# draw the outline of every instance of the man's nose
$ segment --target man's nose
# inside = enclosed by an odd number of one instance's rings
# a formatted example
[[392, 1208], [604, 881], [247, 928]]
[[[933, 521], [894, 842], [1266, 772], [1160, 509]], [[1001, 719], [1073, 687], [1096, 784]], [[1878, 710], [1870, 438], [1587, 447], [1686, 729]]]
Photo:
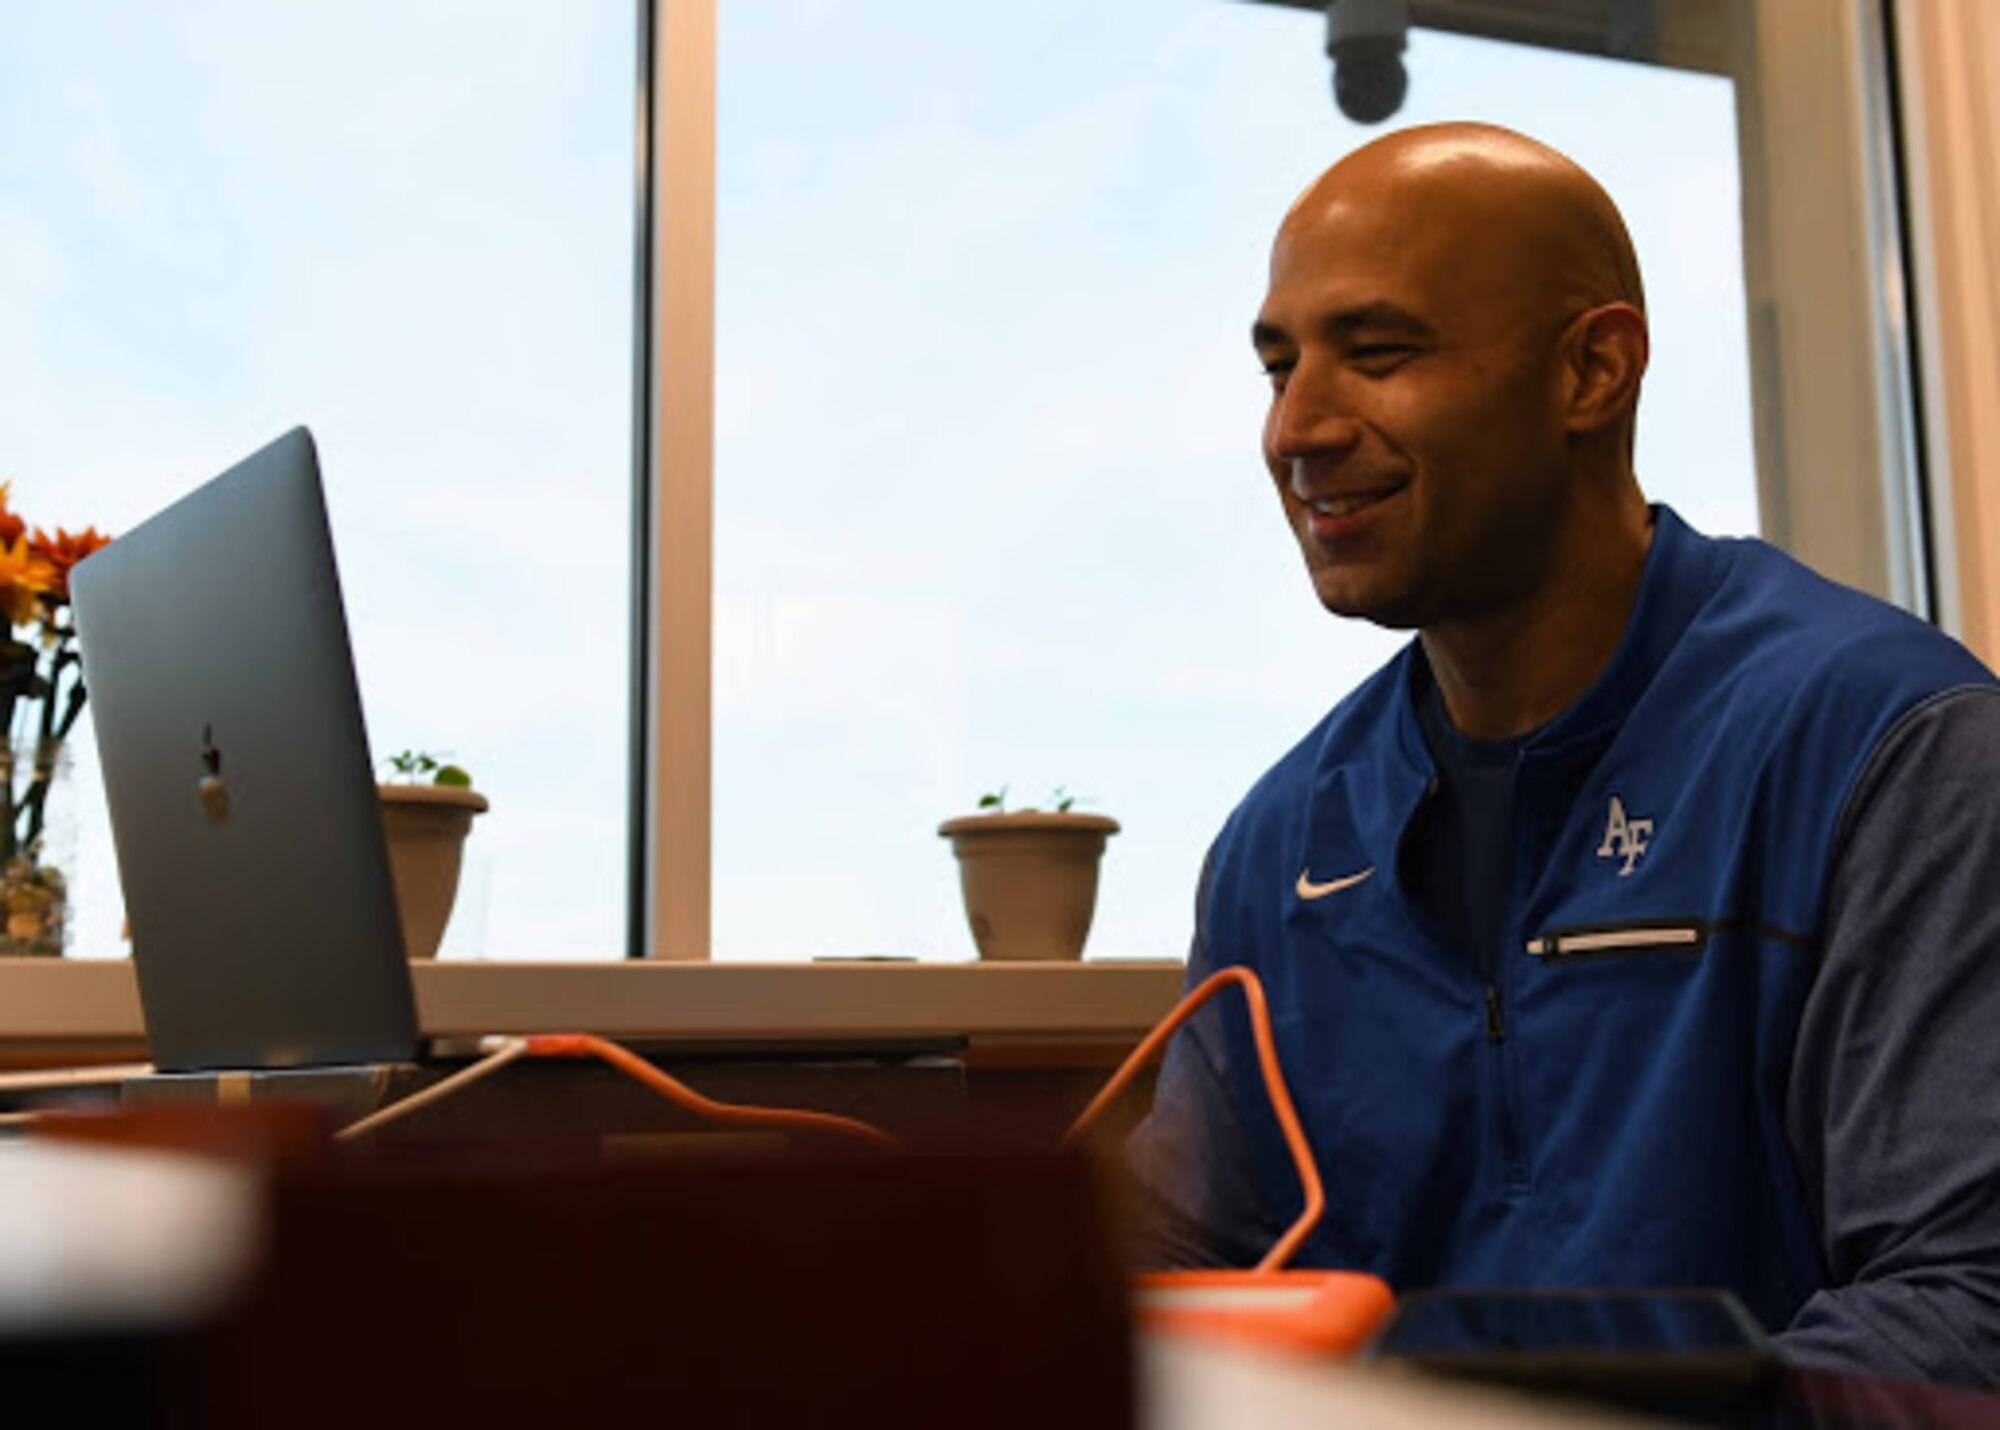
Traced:
[[1267, 448], [1272, 459], [1289, 462], [1314, 457], [1341, 456], [1360, 441], [1361, 425], [1338, 391], [1337, 385], [1300, 364], [1281, 392], [1275, 393], [1267, 427]]

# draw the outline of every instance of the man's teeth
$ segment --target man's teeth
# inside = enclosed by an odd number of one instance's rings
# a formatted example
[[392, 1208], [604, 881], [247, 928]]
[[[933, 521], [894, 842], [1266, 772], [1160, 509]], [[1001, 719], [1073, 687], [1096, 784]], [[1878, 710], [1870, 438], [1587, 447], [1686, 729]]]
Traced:
[[1373, 492], [1369, 493], [1340, 496], [1333, 498], [1313, 501], [1309, 504], [1315, 512], [1328, 517], [1343, 517], [1385, 498], [1389, 492]]

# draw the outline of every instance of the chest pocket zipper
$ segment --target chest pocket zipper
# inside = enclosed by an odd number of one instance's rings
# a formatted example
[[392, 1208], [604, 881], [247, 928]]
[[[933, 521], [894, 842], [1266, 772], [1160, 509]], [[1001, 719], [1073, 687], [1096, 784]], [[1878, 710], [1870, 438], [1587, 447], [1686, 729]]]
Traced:
[[1589, 927], [1550, 931], [1526, 943], [1527, 953], [1548, 962], [1656, 955], [1700, 955], [1708, 941], [1709, 925], [1686, 920], [1655, 923]]

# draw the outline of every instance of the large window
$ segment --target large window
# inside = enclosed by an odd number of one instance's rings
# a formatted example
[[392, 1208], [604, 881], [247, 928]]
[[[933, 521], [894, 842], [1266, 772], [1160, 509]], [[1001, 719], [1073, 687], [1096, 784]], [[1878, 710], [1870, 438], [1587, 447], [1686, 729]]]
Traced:
[[[934, 827], [1004, 783], [1018, 801], [1065, 787], [1125, 824], [1106, 855], [1092, 954], [1175, 956], [1185, 947], [1194, 882], [1205, 845], [1249, 782], [1400, 639], [1325, 616], [1315, 604], [1257, 452], [1266, 389], [1248, 344], [1272, 229], [1299, 188], [1371, 134], [1333, 110], [1317, 14], [1206, 0], [1018, 0], [998, 10], [914, 0], [772, 1], [719, 7], [717, 139], [713, 948], [715, 958], [864, 954], [970, 957], [951, 858]], [[1410, 41], [1411, 97], [1396, 124], [1465, 117], [1500, 121], [1553, 143], [1599, 175], [1626, 212], [1647, 274], [1656, 351], [1641, 414], [1638, 468], [1649, 491], [1710, 532], [1754, 532], [1758, 508], [1746, 344], [1734, 85], [1727, 79], [1417, 30]]]
[[[625, 952], [628, 794], [647, 794], [641, 950], [672, 957], [970, 956], [939, 822], [1003, 783], [1018, 803], [1063, 787], [1126, 824], [1108, 854], [1093, 954], [1178, 954], [1201, 850], [1247, 782], [1396, 643], [1318, 612], [1256, 456], [1264, 389], [1247, 344], [1272, 226], [1298, 188], [1370, 134], [1333, 110], [1318, 12], [1289, 0], [1016, 0], [998, 10], [917, 0], [367, 0], [335, 7], [196, 0], [181, 5], [7, 6], [0, 78], [0, 476], [37, 521], [122, 529], [299, 420], [319, 435], [374, 745], [450, 750], [496, 802], [475, 833], [446, 956], [613, 958]], [[1837, 577], [1918, 604], [1923, 583], [1883, 91], [1871, 8], [1752, 4], [1662, 9], [1662, 26], [1736, 79], [1417, 29], [1402, 124], [1469, 116], [1524, 128], [1590, 166], [1625, 208], [1646, 268], [1656, 344], [1638, 451], [1646, 487], [1712, 532], [1763, 530]], [[651, 235], [640, 292], [652, 443], [632, 448], [634, 77], [650, 65]], [[77, 952], [117, 953], [118, 900], [85, 734]], [[1622, 7], [1492, 0], [1477, 17], [1590, 28], [1628, 43]], [[632, 626], [630, 472], [646, 462], [656, 565]], [[650, 660], [646, 768], [627, 768], [632, 637]]]
[[[309, 5], [180, 0], [173, 4], [7, 5], [0, 71], [0, 472], [31, 519], [122, 530], [298, 422], [318, 436], [373, 748], [444, 749], [469, 767], [495, 807], [476, 827], [446, 955], [614, 958], [625, 953], [636, 33], [633, 0], [367, 0]], [[76, 953], [117, 954], [120, 904], [85, 727], [81, 727]]]

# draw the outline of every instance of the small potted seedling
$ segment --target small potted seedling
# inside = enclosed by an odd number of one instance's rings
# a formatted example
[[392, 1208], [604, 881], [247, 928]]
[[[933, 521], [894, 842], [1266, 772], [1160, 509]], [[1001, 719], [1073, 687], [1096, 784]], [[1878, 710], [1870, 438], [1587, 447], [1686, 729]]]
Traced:
[[450, 917], [460, 877], [464, 842], [474, 817], [490, 808], [487, 799], [472, 788], [472, 780], [464, 769], [431, 752], [403, 751], [386, 760], [391, 779], [377, 785], [390, 861], [408, 957], [420, 959], [434, 958]]
[[938, 834], [951, 840], [958, 863], [964, 906], [981, 959], [1013, 961], [1079, 960], [1093, 919], [1100, 862], [1108, 837], [1121, 828], [1115, 819], [1074, 809], [1077, 799], [1058, 787], [1044, 808], [1007, 809], [1005, 785], [977, 801], [980, 812], [945, 821]]

